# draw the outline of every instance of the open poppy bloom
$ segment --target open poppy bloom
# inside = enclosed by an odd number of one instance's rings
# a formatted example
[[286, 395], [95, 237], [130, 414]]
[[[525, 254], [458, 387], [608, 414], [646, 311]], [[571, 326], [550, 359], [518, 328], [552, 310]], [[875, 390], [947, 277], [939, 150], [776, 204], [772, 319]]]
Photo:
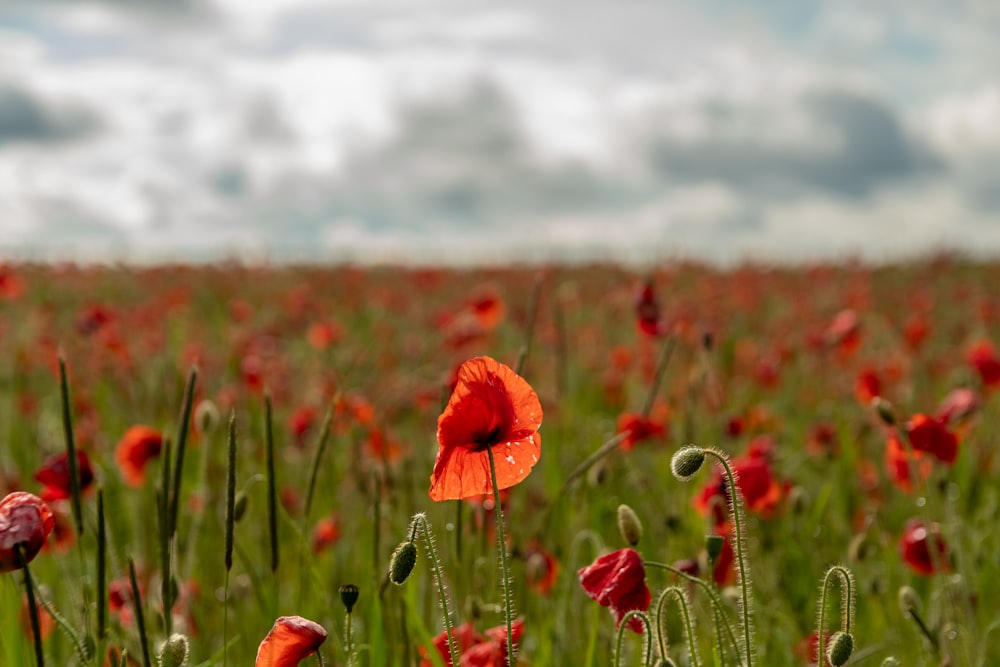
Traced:
[[967, 363], [974, 368], [979, 375], [984, 386], [991, 388], [1000, 384], [1000, 360], [993, 345], [987, 340], [975, 342], [969, 349], [966, 356]]
[[[651, 601], [651, 593], [645, 582], [645, 569], [641, 558], [637, 552], [629, 547], [599, 557], [590, 565], [578, 571], [579, 580], [587, 595], [601, 605], [609, 607], [619, 625], [627, 613], [632, 610], [647, 610]], [[640, 619], [633, 617], [628, 626], [639, 635], [643, 632], [643, 625]]]
[[145, 480], [145, 468], [149, 461], [159, 455], [162, 447], [162, 437], [160, 433], [151, 427], [143, 425], [137, 425], [128, 429], [119, 442], [116, 449], [116, 460], [125, 480], [130, 486], [137, 487], [141, 486]]
[[[71, 496], [71, 483], [69, 465], [69, 457], [65, 451], [48, 457], [35, 475], [35, 480], [43, 484], [45, 488], [41, 491], [41, 499], [48, 501], [67, 499]], [[77, 449], [77, 467], [79, 487], [82, 492], [93, 482], [93, 472], [89, 458], [85, 452]]]
[[618, 434], [625, 434], [625, 438], [621, 443], [622, 450], [631, 451], [636, 444], [645, 440], [655, 438], [661, 438], [665, 435], [666, 429], [664, 422], [643, 416], [642, 414], [628, 412], [620, 415], [616, 424]]
[[429, 495], [435, 501], [461, 499], [493, 492], [489, 463], [489, 449], [493, 451], [498, 486], [500, 490], [516, 485], [528, 475], [540, 456], [541, 437], [537, 432], [542, 420], [542, 409], [537, 395], [527, 382], [507, 366], [489, 357], [483, 356], [468, 360], [459, 368], [457, 384], [445, 409], [438, 420], [437, 438], [440, 446], [431, 480]]
[[327, 631], [317, 623], [299, 616], [284, 616], [278, 618], [258, 648], [255, 667], [296, 667], [301, 661], [314, 653], [327, 638]]
[[949, 571], [949, 565], [946, 544], [937, 523], [928, 523], [919, 518], [912, 518], [906, 522], [899, 544], [900, 554], [903, 560], [914, 572], [924, 575], [931, 575], [936, 572]]
[[654, 290], [652, 280], [647, 280], [639, 290], [635, 300], [637, 326], [642, 333], [649, 336], [657, 336], [664, 333], [664, 328], [661, 323], [659, 303]]
[[[490, 628], [483, 634], [478, 633], [471, 623], [467, 622], [452, 630], [459, 658], [459, 667], [507, 667], [507, 633], [505, 625]], [[445, 667], [453, 667], [447, 641], [446, 631], [442, 631], [432, 641]], [[518, 643], [523, 633], [524, 620], [519, 618], [512, 621], [512, 639], [514, 644]], [[419, 667], [430, 667], [433, 663], [429, 660], [425, 648], [419, 647], [422, 659]]]
[[35, 557], [54, 528], [55, 518], [49, 508], [38, 496], [25, 492], [14, 492], [0, 500], [0, 573], [21, 569], [21, 561], [17, 552], [18, 545], [23, 548], [24, 561], [29, 562]]
[[916, 414], [906, 425], [907, 434], [914, 450], [931, 454], [939, 460], [950, 465], [954, 463], [957, 455], [958, 439], [942, 422], [935, 418], [922, 414]]

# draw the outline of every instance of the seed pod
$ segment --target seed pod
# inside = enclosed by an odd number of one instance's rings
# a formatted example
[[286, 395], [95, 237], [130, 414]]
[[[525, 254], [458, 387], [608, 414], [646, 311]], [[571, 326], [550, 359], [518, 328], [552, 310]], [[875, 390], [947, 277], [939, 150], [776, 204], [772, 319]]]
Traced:
[[346, 584], [340, 586], [338, 590], [341, 600], [345, 607], [348, 614], [352, 612], [353, 607], [359, 598], [359, 587], [353, 584]]

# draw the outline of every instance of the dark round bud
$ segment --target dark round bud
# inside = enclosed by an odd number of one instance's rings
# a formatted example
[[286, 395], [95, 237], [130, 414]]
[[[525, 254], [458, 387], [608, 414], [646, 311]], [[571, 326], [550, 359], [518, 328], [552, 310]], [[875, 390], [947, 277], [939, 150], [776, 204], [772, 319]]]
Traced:
[[392, 582], [397, 585], [402, 585], [409, 576], [415, 566], [417, 558], [417, 549], [415, 543], [407, 541], [399, 545], [393, 553], [390, 561], [389, 570], [389, 577]]
[[724, 545], [724, 536], [712, 534], [705, 537], [705, 544], [707, 553], [710, 561], [714, 563], [720, 555]]
[[340, 586], [338, 590], [341, 600], [345, 607], [348, 614], [350, 614], [359, 597], [359, 587], [353, 584], [346, 584]]
[[641, 538], [643, 532], [643, 528], [640, 520], [632, 508], [624, 504], [618, 506], [617, 515], [617, 522], [620, 533], [626, 543], [633, 547], [637, 545]]
[[691, 445], [682, 448], [675, 453], [671, 461], [671, 468], [674, 475], [679, 481], [686, 481], [695, 475], [704, 463], [705, 456], [704, 451], [701, 447]]
[[854, 643], [853, 636], [847, 632], [838, 631], [832, 635], [828, 644], [827, 657], [833, 667], [842, 667], [849, 659], [853, 653], [854, 647]]

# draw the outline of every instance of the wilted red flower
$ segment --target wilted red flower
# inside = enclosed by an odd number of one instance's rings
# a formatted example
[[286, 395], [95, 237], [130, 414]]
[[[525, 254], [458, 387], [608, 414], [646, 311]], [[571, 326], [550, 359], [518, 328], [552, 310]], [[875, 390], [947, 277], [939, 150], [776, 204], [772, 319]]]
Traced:
[[431, 480], [429, 496], [437, 501], [465, 498], [493, 492], [487, 451], [492, 448], [499, 490], [514, 486], [526, 477], [540, 456], [541, 438], [537, 431], [542, 421], [542, 409], [536, 393], [527, 382], [507, 366], [489, 357], [484, 356], [468, 360], [459, 368], [457, 385], [444, 411], [438, 419], [437, 437], [440, 446]]
[[985, 386], [991, 388], [1000, 384], [1000, 360], [997, 356], [994, 346], [988, 341], [978, 341], [969, 348], [966, 357], [967, 362], [976, 370]]
[[[577, 571], [580, 583], [590, 598], [597, 601], [600, 605], [609, 607], [619, 625], [627, 613], [632, 610], [647, 610], [651, 601], [651, 593], [645, 582], [645, 571], [643, 562], [639, 554], [631, 548], [625, 548], [599, 557], [590, 565]], [[643, 624], [638, 618], [632, 617], [628, 626], [637, 633], [643, 633]]]
[[319, 553], [334, 545], [340, 539], [341, 533], [339, 522], [336, 516], [329, 516], [319, 520], [314, 527], [312, 534], [311, 545], [314, 553]]
[[[67, 452], [62, 452], [50, 456], [44, 461], [42, 466], [36, 473], [34, 479], [44, 485], [40, 495], [43, 500], [49, 501], [65, 499], [71, 497], [71, 483]], [[79, 486], [82, 493], [93, 481], [93, 472], [89, 458], [83, 450], [77, 450], [77, 469]]]
[[901, 558], [915, 573], [927, 575], [950, 570], [947, 555], [947, 546], [940, 532], [940, 526], [936, 523], [927, 523], [921, 518], [911, 518], [906, 522], [899, 544]]
[[315, 652], [327, 638], [327, 631], [317, 623], [299, 616], [282, 616], [277, 619], [269, 632], [259, 646], [255, 664], [255, 667], [296, 667], [301, 661]]
[[645, 281], [639, 290], [635, 300], [635, 304], [638, 328], [643, 333], [649, 336], [657, 336], [663, 334], [663, 327], [660, 321], [660, 310], [659, 303], [654, 290], [653, 281], [650, 279]]
[[141, 486], [145, 480], [145, 468], [149, 461], [159, 455], [162, 447], [162, 437], [160, 433], [151, 427], [143, 425], [137, 425], [129, 428], [118, 443], [115, 454], [117, 463], [125, 480], [130, 486], [137, 487]]
[[929, 453], [941, 461], [950, 465], [954, 463], [957, 455], [958, 440], [956, 435], [947, 429], [945, 425], [935, 418], [918, 413], [906, 425], [907, 434], [914, 450]]
[[21, 565], [16, 548], [20, 545], [23, 549], [25, 562], [30, 562], [37, 554], [52, 531], [55, 523], [55, 519], [50, 509], [38, 496], [25, 492], [13, 492], [0, 501], [0, 573], [20, 569]]
[[661, 421], [647, 418], [640, 414], [631, 412], [620, 415], [617, 421], [617, 433], [626, 434], [626, 438], [619, 445], [626, 451], [631, 451], [637, 443], [647, 439], [663, 437], [666, 431], [665, 424]]

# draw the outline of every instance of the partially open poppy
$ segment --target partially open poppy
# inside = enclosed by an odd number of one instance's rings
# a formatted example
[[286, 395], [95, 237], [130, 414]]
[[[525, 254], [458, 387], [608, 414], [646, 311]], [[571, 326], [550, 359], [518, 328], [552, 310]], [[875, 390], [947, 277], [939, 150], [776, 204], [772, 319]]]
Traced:
[[516, 485], [528, 475], [540, 456], [541, 437], [537, 432], [542, 420], [542, 409], [536, 393], [527, 382], [507, 366], [489, 357], [484, 356], [468, 360], [459, 368], [457, 385], [444, 411], [438, 420], [437, 438], [440, 446], [431, 480], [429, 495], [435, 501], [459, 499], [493, 492], [487, 451], [493, 449], [498, 488], [503, 489]]
[[160, 433], [151, 427], [143, 425], [137, 425], [128, 429], [119, 442], [116, 449], [116, 460], [125, 480], [130, 486], [137, 487], [141, 486], [145, 480], [145, 468], [149, 461], [159, 455], [162, 447], [162, 437]]
[[[41, 499], [48, 501], [67, 499], [71, 494], [71, 484], [68, 453], [62, 452], [48, 457], [35, 475], [35, 480], [43, 484], [45, 488], [41, 491]], [[89, 458], [83, 450], [77, 450], [77, 467], [79, 487], [82, 492], [93, 482], [93, 472]]]
[[278, 618], [258, 648], [255, 667], [296, 667], [300, 661], [313, 654], [327, 638], [327, 631], [317, 623], [299, 616], [284, 616]]
[[14, 492], [0, 500], [0, 573], [20, 569], [21, 561], [17, 552], [17, 546], [23, 547], [23, 556], [26, 562], [30, 562], [37, 554], [54, 527], [55, 519], [50, 509], [38, 496], [25, 492]]
[[[645, 582], [645, 569], [641, 558], [637, 552], [629, 547], [599, 557], [590, 565], [577, 571], [580, 583], [590, 598], [609, 608], [619, 624], [627, 613], [632, 610], [647, 610], [651, 601], [651, 593]], [[637, 633], [643, 633], [643, 624], [639, 619], [633, 617], [628, 626]]]
[[966, 357], [967, 363], [974, 368], [979, 375], [984, 386], [991, 388], [1000, 384], [1000, 360], [993, 345], [988, 341], [983, 340], [975, 343], [969, 348]]

